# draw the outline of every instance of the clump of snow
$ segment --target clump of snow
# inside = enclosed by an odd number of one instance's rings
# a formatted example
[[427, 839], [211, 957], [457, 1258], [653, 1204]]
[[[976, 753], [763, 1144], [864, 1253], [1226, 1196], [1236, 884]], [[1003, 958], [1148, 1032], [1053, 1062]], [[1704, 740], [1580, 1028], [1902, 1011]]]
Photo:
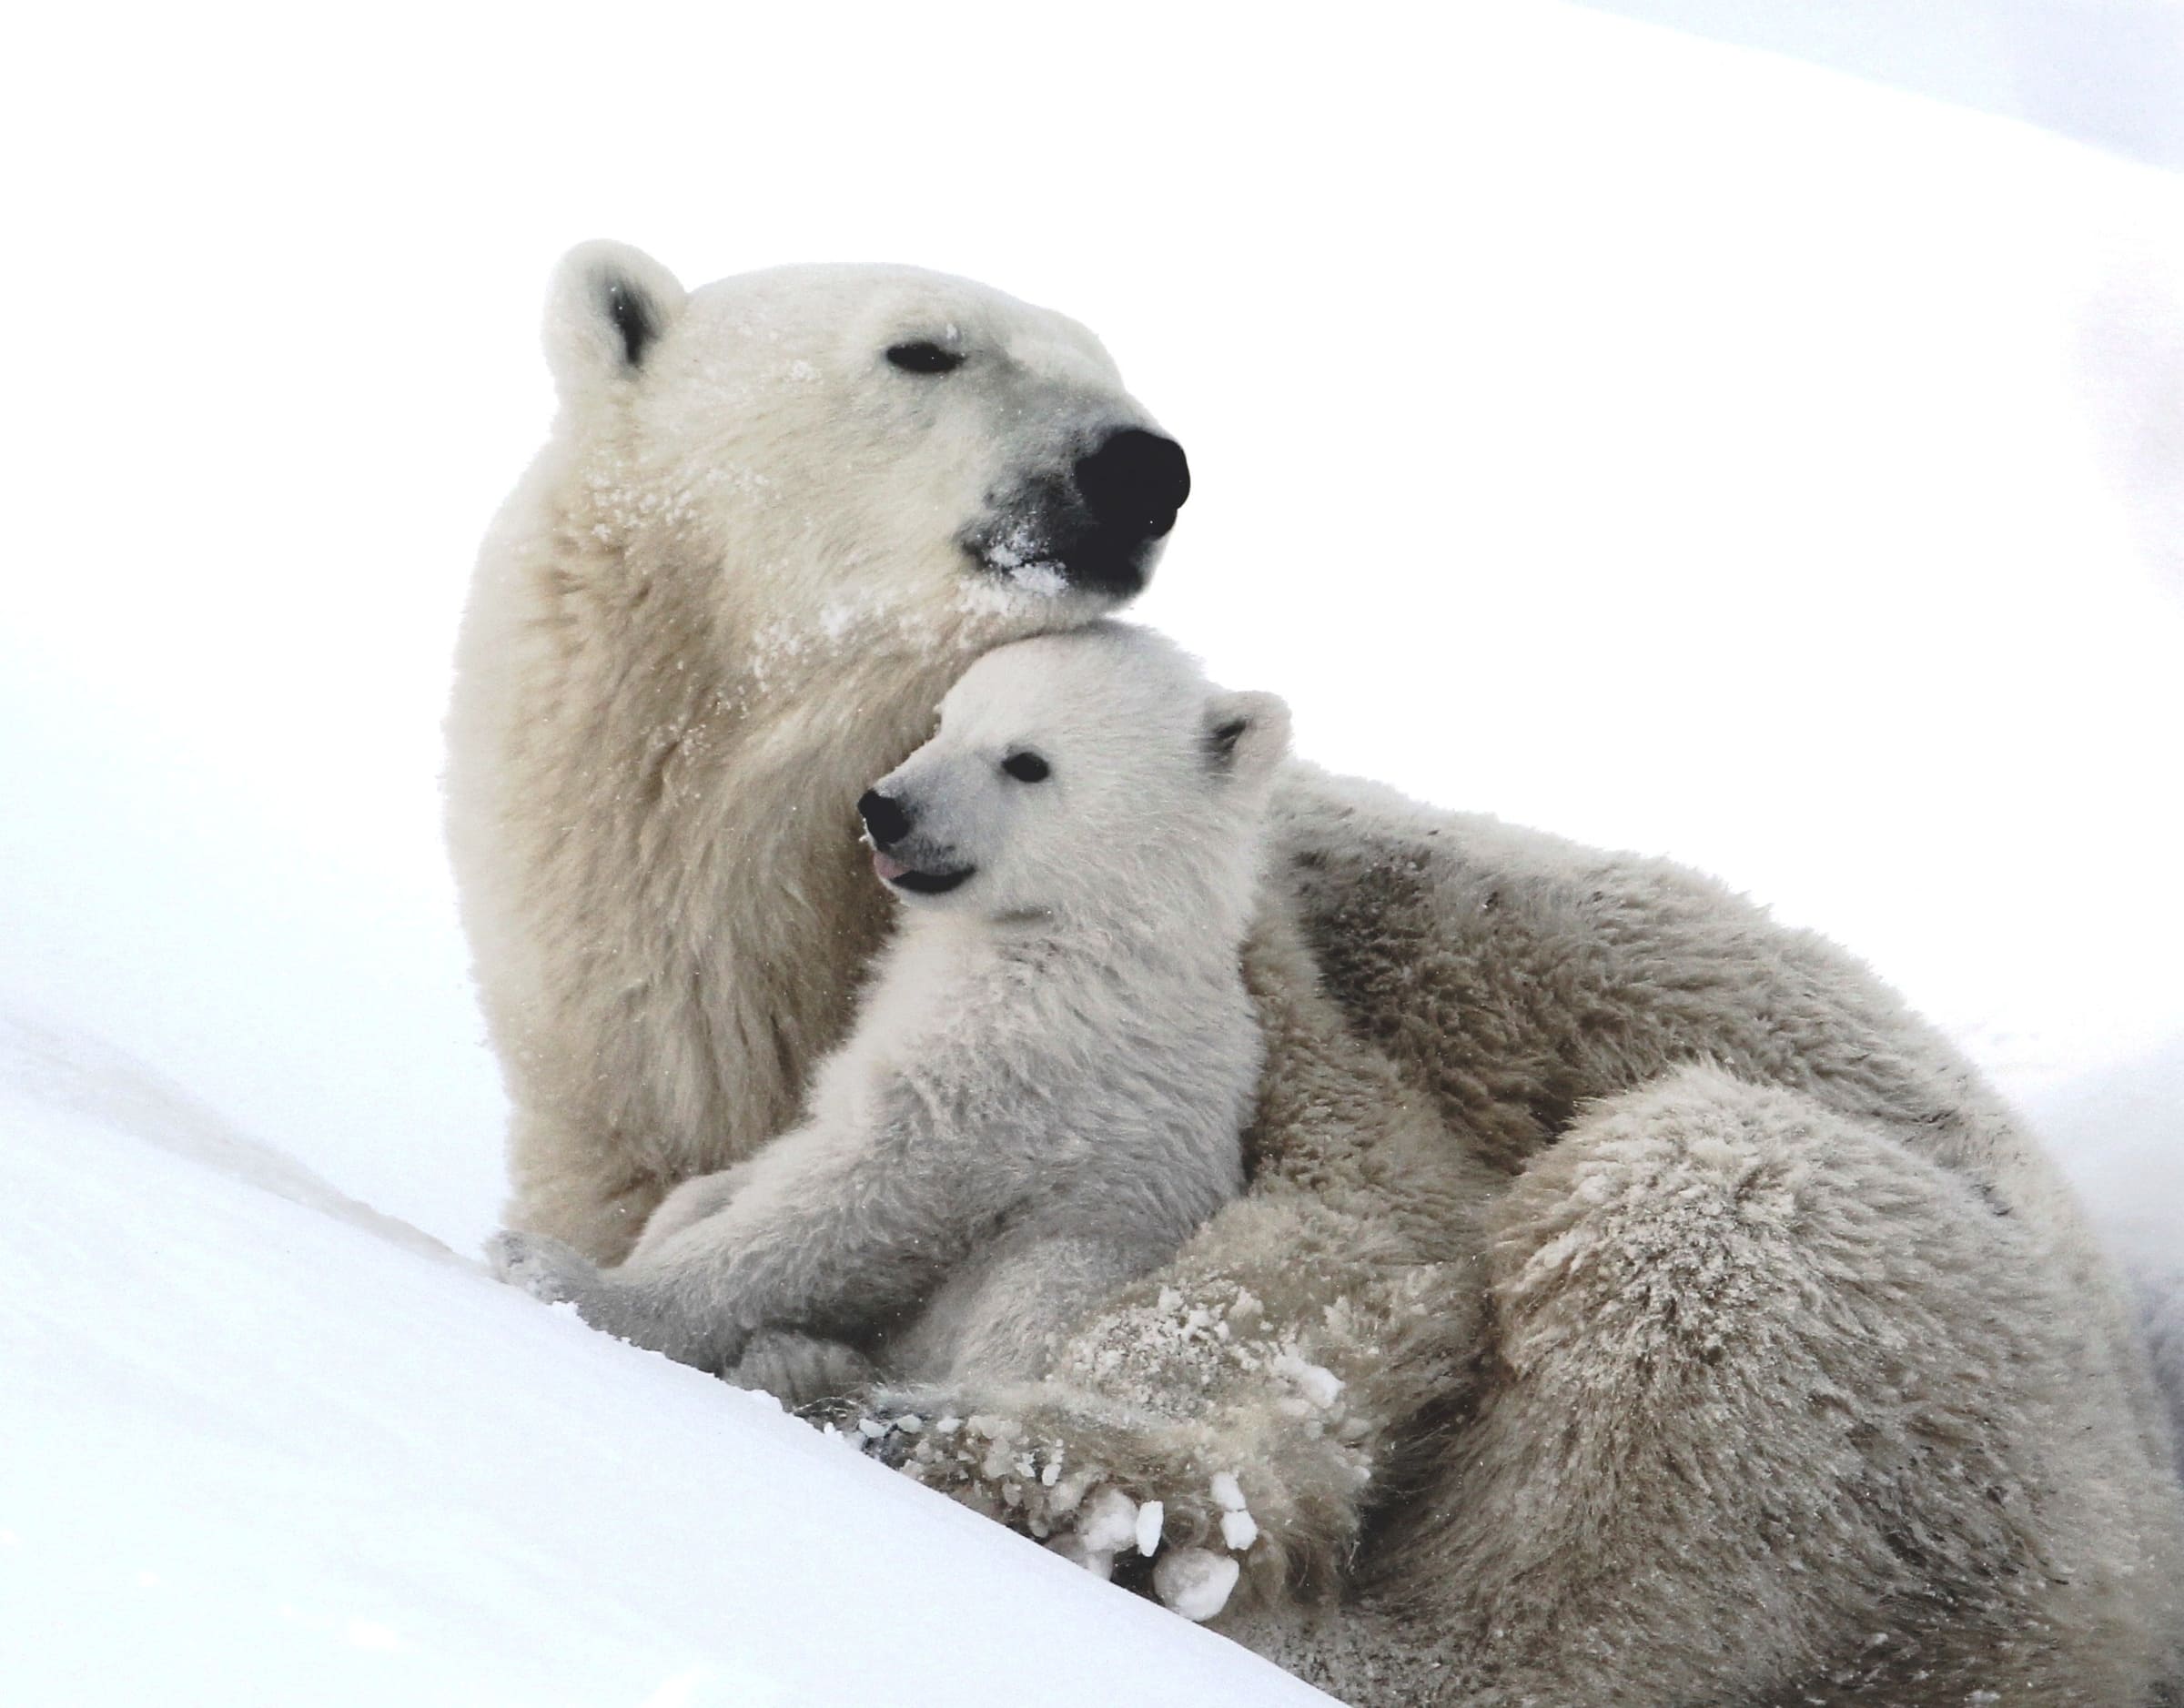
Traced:
[[1063, 563], [1049, 555], [1050, 545], [1030, 522], [1017, 522], [986, 546], [984, 556], [989, 567], [998, 571], [1012, 584], [1032, 593], [1051, 596], [1061, 594], [1068, 585]]
[[1186, 1619], [1195, 1622], [1208, 1621], [1222, 1612], [1240, 1575], [1240, 1565], [1234, 1557], [1196, 1548], [1173, 1551], [1155, 1565], [1153, 1576], [1156, 1592], [1165, 1604]]
[[1111, 1486], [1100, 1489], [1083, 1503], [1076, 1531], [1087, 1550], [1110, 1554], [1137, 1545], [1139, 1523], [1138, 1505], [1121, 1490]]
[[1276, 1360], [1275, 1372], [1289, 1381], [1310, 1405], [1321, 1410], [1329, 1410], [1336, 1406], [1345, 1384], [1324, 1367], [1308, 1362], [1294, 1354], [1285, 1354]]

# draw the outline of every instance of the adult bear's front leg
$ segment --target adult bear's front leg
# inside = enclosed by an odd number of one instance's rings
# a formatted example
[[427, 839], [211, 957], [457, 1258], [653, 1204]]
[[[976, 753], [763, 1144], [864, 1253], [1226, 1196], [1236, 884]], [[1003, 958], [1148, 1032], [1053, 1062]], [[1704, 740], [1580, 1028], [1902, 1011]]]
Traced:
[[1499, 1366], [1474, 1423], [1449, 1440], [1423, 1524], [1387, 1561], [1457, 1639], [1451, 1681], [1482, 1703], [1807, 1703], [2134, 1704], [2146, 1701], [2177, 1611], [2177, 1558], [2112, 1378], [2072, 1333], [2041, 1278], [2033, 1238], [1961, 1177], [1801, 1097], [1695, 1067], [1596, 1107], [1529, 1167], [1497, 1208], [1489, 1247]]

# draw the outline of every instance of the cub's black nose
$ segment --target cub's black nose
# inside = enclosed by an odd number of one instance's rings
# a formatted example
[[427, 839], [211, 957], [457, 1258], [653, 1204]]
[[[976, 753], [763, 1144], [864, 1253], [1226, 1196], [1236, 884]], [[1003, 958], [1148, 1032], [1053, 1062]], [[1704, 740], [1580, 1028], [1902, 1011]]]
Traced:
[[1111, 432], [1094, 450], [1075, 461], [1074, 473], [1077, 490], [1098, 526], [1146, 541], [1166, 535], [1191, 490], [1188, 462], [1182, 447], [1173, 440], [1134, 427]]
[[898, 802], [875, 791], [868, 790], [857, 802], [857, 810], [875, 848], [885, 849], [898, 842], [910, 832], [912, 818]]

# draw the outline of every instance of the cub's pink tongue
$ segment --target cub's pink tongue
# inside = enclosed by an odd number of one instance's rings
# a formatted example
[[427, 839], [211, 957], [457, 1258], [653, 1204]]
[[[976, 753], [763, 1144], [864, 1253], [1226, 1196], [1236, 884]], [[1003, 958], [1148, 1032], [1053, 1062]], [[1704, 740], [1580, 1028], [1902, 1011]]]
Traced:
[[884, 852], [875, 849], [873, 854], [872, 864], [876, 875], [883, 881], [892, 881], [911, 869], [905, 864], [893, 858]]

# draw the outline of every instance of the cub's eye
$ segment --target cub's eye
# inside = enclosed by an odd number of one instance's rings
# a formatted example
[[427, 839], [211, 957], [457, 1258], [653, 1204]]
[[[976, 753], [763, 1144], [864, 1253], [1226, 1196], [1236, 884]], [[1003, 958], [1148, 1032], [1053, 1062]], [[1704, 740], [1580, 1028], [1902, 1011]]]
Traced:
[[1029, 783], [1043, 781], [1050, 775], [1050, 766], [1045, 759], [1036, 753], [1026, 751], [1012, 754], [1003, 761], [1002, 769], [1009, 775], [1018, 781]]
[[966, 359], [962, 354], [930, 341], [919, 340], [891, 346], [885, 352], [886, 359], [900, 370], [922, 375], [935, 375], [946, 373], [962, 366]]

